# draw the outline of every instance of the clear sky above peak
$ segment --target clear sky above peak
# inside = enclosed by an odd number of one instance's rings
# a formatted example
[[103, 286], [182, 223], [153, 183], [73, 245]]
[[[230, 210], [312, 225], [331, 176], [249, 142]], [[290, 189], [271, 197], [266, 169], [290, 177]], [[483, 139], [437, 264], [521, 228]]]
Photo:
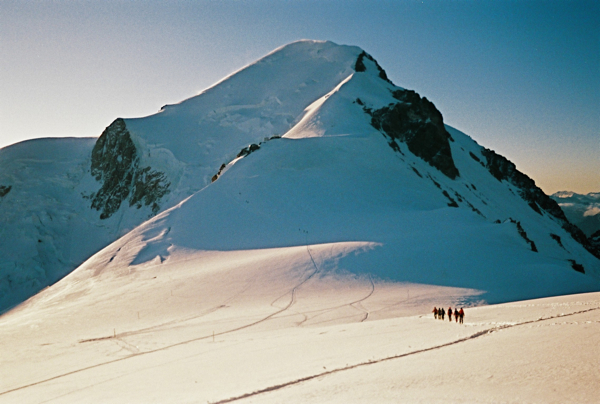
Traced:
[[157, 112], [162, 105], [180, 102], [285, 43], [306, 38], [360, 46], [377, 59], [395, 85], [415, 90], [435, 103], [447, 123], [463, 131], [483, 145], [509, 158], [549, 194], [563, 189], [583, 193], [600, 190], [600, 3], [593, 1], [376, 1], [112, 1], [5, 1], [0, 2], [0, 147], [31, 138], [51, 136], [97, 136], [117, 117], [139, 117]]

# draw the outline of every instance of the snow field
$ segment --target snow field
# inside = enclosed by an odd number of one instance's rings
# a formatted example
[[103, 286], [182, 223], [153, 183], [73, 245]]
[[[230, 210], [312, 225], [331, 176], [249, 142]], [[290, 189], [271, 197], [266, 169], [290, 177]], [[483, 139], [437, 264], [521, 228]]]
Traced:
[[[1, 318], [2, 368], [0, 401], [11, 403], [74, 403], [89, 400], [111, 403], [169, 403], [216, 402], [283, 385], [287, 387], [247, 397], [246, 402], [390, 402], [398, 401], [417, 402], [495, 402], [500, 401], [561, 402], [590, 402], [597, 373], [600, 298], [598, 294], [577, 295], [466, 309], [465, 325], [435, 320], [430, 312], [434, 305], [447, 307], [475, 293], [469, 290], [425, 285], [384, 283], [342, 272], [324, 270], [334, 257], [365, 248], [360, 242], [335, 245], [315, 245], [265, 250], [217, 252], [175, 253], [161, 264], [149, 263], [131, 267], [129, 272], [108, 269], [95, 275], [84, 267]], [[546, 377], [550, 370], [564, 377], [561, 366], [572, 367], [577, 364], [582, 371], [578, 384], [565, 383]], [[569, 385], [560, 396], [543, 393], [564, 384]]]
[[[466, 310], [472, 321], [466, 321], [466, 328], [486, 324], [487, 332], [437, 348], [395, 359], [387, 360], [334, 373], [236, 401], [242, 403], [295, 403], [316, 402], [339, 403], [397, 403], [594, 403], [598, 402], [598, 384], [600, 380], [600, 321], [598, 321], [599, 294], [552, 298], [514, 304], [482, 307]], [[494, 322], [489, 319], [501, 317], [505, 322]]]

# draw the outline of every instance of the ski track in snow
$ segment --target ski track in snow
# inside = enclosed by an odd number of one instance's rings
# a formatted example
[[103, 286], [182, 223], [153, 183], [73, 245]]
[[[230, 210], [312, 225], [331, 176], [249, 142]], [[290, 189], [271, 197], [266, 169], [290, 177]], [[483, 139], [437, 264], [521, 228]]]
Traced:
[[371, 289], [368, 295], [361, 299], [349, 304], [352, 307], [354, 307], [360, 310], [365, 312], [365, 315], [361, 321], [362, 322], [366, 321], [368, 318], [370, 313], [361, 303], [366, 300], [373, 295], [375, 288], [375, 286], [371, 276], [369, 276], [369, 280], [371, 284]]
[[[375, 285], [370, 275], [369, 280], [371, 284], [371, 289], [367, 295], [359, 299], [352, 302], [339, 305], [322, 309], [315, 310], [301, 313], [297, 313], [307, 317], [299, 324], [302, 324], [308, 320], [308, 314], [317, 313], [310, 318], [310, 321], [318, 317], [323, 315], [348, 306], [357, 310], [364, 313], [364, 317], [359, 322], [363, 322], [367, 320], [370, 314], [370, 312], [360, 304], [372, 296], [375, 290]], [[324, 322], [313, 322], [310, 324], [315, 325], [323, 323]], [[396, 303], [390, 306], [398, 304]]]
[[[347, 306], [351, 307], [365, 313], [363, 318], [359, 322], [363, 322], [367, 320], [370, 314], [370, 312], [360, 304], [373, 295], [375, 290], [375, 286], [371, 276], [369, 276], [369, 281], [371, 285], [371, 289], [367, 295], [355, 301], [336, 306], [323, 309], [305, 312], [294, 312], [294, 314], [301, 315], [305, 318], [296, 325], [300, 326], [310, 319], [309, 318], [308, 314], [315, 313], [320, 313], [311, 317], [310, 320], [322, 315]], [[319, 270], [307, 243], [306, 248], [315, 269], [306, 279], [292, 289], [292, 300], [283, 311], [290, 309], [296, 301], [295, 296], [297, 289], [314, 277], [319, 271]], [[289, 291], [287, 293], [279, 297], [272, 302], [271, 304], [273, 307], [278, 300], [289, 294]], [[312, 322], [313, 325], [319, 323]]]
[[[181, 320], [178, 320], [139, 330], [116, 334], [113, 336], [109, 336], [83, 340], [79, 341], [81, 343], [109, 340], [113, 341], [122, 348], [131, 352], [131, 355], [79, 369], [26, 385], [2, 392], [0, 392], [0, 396], [62, 378], [68, 376], [103, 366], [119, 362], [136, 357], [166, 350], [175, 347], [235, 332], [260, 324], [288, 310], [295, 302], [296, 290], [316, 275], [320, 271], [307, 245], [307, 250], [315, 269], [312, 273], [299, 283], [292, 288], [290, 301], [286, 306], [275, 312], [257, 321], [229, 330], [200, 337], [180, 342], [149, 351], [140, 352], [137, 347], [121, 339], [128, 336], [136, 335], [159, 330], [166, 326], [184, 322], [207, 315], [226, 305], [221, 305], [208, 310], [200, 315]], [[249, 288], [249, 284], [246, 288], [226, 300], [226, 302], [230, 302]], [[289, 291], [271, 303], [272, 307], [276, 301], [289, 294]], [[374, 292], [371, 291], [370, 295], [356, 302], [364, 300]]]
[[561, 314], [554, 316], [512, 324], [507, 324], [498, 326], [477, 332], [467, 337], [439, 345], [406, 353], [360, 363], [316, 374], [269, 387], [239, 396], [209, 403], [211, 404], [223, 404], [237, 401], [278, 390], [287, 387], [295, 385], [318, 378], [353, 369], [414, 355], [447, 347], [466, 342], [501, 330], [555, 319], [559, 318], [572, 316], [600, 309], [600, 307], [597, 307], [566, 314]]
[[[240, 296], [250, 288], [252, 282], [249, 282], [242, 290], [225, 300], [219, 305], [208, 309], [200, 314], [182, 319], [174, 320], [153, 326], [132, 331], [121, 332], [112, 336], [108, 336], [88, 339], [80, 340], [79, 343], [83, 343], [107, 340], [112, 340], [126, 337], [139, 335], [163, 330], [168, 328], [172, 328], [172, 326], [194, 320], [208, 315], [228, 306], [227, 305]], [[223, 334], [230, 331], [226, 331]], [[220, 335], [219, 333], [214, 335]]]
[[[233, 402], [274, 391], [318, 378], [349, 370], [418, 354], [466, 342], [494, 332], [525, 325], [538, 323], [561, 318], [573, 316], [593, 311], [600, 310], [600, 306], [565, 314], [563, 313], [553, 316], [511, 324], [503, 324], [477, 332], [469, 336], [443, 344], [405, 353], [359, 363], [323, 372], [265, 388], [238, 396], [212, 402], [209, 404], [221, 404]], [[134, 358], [167, 350], [171, 348], [211, 338], [212, 334], [180, 342], [149, 351], [137, 352], [127, 356], [78, 369], [36, 382], [0, 392], [0, 396], [49, 382], [89, 370]], [[216, 336], [228, 334], [248, 328], [264, 322], [287, 310], [292, 306], [294, 301], [292, 297], [289, 304], [282, 309], [254, 322], [229, 330], [213, 334]], [[124, 349], [131, 351], [138, 350], [136, 347], [122, 340], [123, 334], [117, 334], [117, 336], [99, 338], [85, 341], [113, 340]], [[292, 295], [296, 289], [306, 282], [318, 272], [318, 267], [313, 260], [316, 270], [292, 289]], [[349, 304], [338, 306], [341, 307], [357, 304], [371, 296], [374, 291], [374, 286], [371, 280], [373, 286], [370, 293], [365, 297]], [[361, 322], [365, 320], [368, 315], [368, 310], [365, 317]], [[127, 335], [133, 335], [133, 331]]]

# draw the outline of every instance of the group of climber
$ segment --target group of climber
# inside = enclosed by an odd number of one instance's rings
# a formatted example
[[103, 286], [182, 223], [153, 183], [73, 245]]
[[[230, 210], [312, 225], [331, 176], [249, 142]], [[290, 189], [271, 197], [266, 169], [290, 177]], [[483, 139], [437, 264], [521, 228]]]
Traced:
[[453, 314], [455, 318], [455, 322], [463, 323], [464, 316], [464, 312], [463, 308], [454, 308], [454, 312], [450, 306], [447, 312], [442, 308], [434, 307], [433, 312], [435, 320], [436, 319], [444, 320], [447, 313], [450, 323], [452, 320]]

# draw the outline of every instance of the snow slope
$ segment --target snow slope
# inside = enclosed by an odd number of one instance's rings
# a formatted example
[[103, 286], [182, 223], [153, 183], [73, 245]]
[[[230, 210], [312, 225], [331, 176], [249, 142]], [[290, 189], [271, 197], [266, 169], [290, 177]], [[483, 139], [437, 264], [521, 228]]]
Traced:
[[[0, 251], [2, 258], [0, 265], [0, 311], [29, 297], [44, 287], [57, 281], [79, 265], [91, 255], [114, 239], [104, 232], [98, 230], [99, 225], [89, 210], [85, 208], [86, 202], [77, 191], [83, 182], [89, 161], [89, 153], [96, 139], [38, 139], [17, 144], [0, 150], [0, 184], [5, 191], [0, 199]], [[93, 241], [87, 238], [88, 233], [96, 233], [98, 239]]]
[[326, 270], [331, 264], [327, 257], [343, 257], [370, 248], [362, 243], [343, 243], [241, 251], [214, 251], [174, 254], [162, 264], [148, 263], [105, 272], [82, 268], [0, 318], [0, 377], [0, 403], [62, 403], [97, 402], [109, 403], [286, 402], [409, 402], [471, 402], [596, 403], [599, 374], [600, 294], [574, 295], [466, 309], [465, 325], [432, 319], [431, 307], [452, 305], [476, 291], [405, 283], [385, 283]]

